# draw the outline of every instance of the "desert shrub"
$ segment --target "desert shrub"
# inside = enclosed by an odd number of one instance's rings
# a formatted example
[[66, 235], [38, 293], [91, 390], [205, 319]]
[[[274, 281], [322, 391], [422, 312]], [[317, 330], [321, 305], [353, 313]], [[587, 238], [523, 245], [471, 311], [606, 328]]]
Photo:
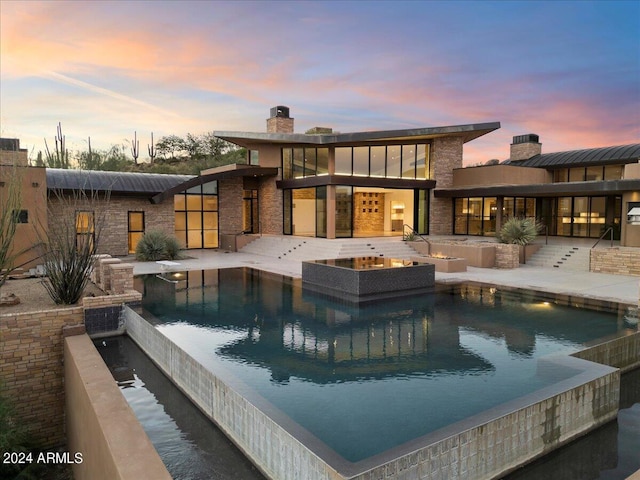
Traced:
[[529, 218], [520, 218], [514, 217], [508, 219], [503, 225], [499, 233], [498, 238], [501, 243], [522, 245], [526, 245], [532, 243], [538, 235], [539, 227], [536, 221]]
[[135, 255], [137, 260], [142, 261], [173, 260], [179, 257], [180, 245], [176, 238], [169, 235], [163, 231], [155, 230], [151, 230], [145, 233], [138, 243], [136, 247]]
[[101, 237], [101, 233], [105, 223], [105, 214], [109, 201], [109, 192], [101, 193], [87, 189], [75, 191], [70, 196], [58, 191], [49, 192], [48, 218], [56, 221], [49, 221], [49, 227], [42, 239], [45, 251], [44, 258], [46, 280], [43, 284], [49, 295], [56, 304], [72, 305], [79, 301], [89, 280], [89, 276], [95, 261], [95, 256]]

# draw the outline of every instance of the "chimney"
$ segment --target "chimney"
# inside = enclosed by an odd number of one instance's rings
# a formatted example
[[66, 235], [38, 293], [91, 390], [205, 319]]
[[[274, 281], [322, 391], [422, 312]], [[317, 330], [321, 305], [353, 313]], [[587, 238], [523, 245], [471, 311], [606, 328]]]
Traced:
[[285, 106], [277, 106], [270, 109], [270, 117], [267, 121], [267, 133], [294, 133], [294, 119], [289, 117], [289, 108]]
[[510, 147], [510, 161], [525, 160], [531, 158], [537, 155], [541, 154], [541, 143], [539, 143], [539, 136], [535, 134], [526, 134], [526, 135], [513, 136], [513, 142]]

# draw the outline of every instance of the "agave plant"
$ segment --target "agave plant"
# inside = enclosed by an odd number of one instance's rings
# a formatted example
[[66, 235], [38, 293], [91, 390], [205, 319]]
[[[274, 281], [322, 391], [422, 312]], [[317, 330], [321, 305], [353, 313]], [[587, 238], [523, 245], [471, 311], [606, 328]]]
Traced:
[[522, 245], [526, 245], [532, 243], [538, 235], [539, 230], [539, 226], [536, 221], [530, 218], [520, 218], [514, 217], [508, 219], [503, 225], [499, 233], [498, 238], [501, 243]]
[[159, 230], [150, 230], [143, 235], [136, 247], [136, 259], [141, 261], [173, 260], [178, 258], [180, 253], [180, 245], [176, 238], [171, 236], [164, 232]]

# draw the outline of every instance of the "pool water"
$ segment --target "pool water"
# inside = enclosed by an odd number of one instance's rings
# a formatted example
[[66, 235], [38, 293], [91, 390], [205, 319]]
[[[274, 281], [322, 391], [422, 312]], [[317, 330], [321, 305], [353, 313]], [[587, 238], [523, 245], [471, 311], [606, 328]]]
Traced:
[[169, 338], [220, 377], [238, 379], [348, 461], [357, 462], [571, 376], [573, 372], [538, 361], [554, 354], [567, 354], [580, 350], [585, 343], [631, 331], [620, 312], [563, 306], [547, 299], [476, 285], [449, 287], [434, 293], [358, 307], [333, 302], [305, 292], [298, 281], [250, 269], [227, 269], [208, 271], [173, 273], [168, 276], [146, 276], [137, 279], [139, 289], [144, 290], [143, 305], [148, 319]]

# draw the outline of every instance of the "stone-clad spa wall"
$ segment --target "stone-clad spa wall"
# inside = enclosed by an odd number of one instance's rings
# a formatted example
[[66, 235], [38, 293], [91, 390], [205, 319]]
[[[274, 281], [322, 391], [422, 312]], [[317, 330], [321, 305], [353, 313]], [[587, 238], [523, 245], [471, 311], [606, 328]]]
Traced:
[[562, 355], [541, 361], [541, 372], [563, 368], [575, 370], [575, 375], [566, 380], [452, 425], [390, 451], [356, 463], [346, 462], [241, 383], [220, 372], [210, 372], [132, 310], [125, 307], [126, 332], [164, 372], [169, 378], [221, 428], [267, 477], [280, 480], [315, 479], [337, 480], [404, 479], [408, 480], [463, 479], [496, 479], [527, 461], [538, 457], [615, 418], [618, 410], [620, 370]]

